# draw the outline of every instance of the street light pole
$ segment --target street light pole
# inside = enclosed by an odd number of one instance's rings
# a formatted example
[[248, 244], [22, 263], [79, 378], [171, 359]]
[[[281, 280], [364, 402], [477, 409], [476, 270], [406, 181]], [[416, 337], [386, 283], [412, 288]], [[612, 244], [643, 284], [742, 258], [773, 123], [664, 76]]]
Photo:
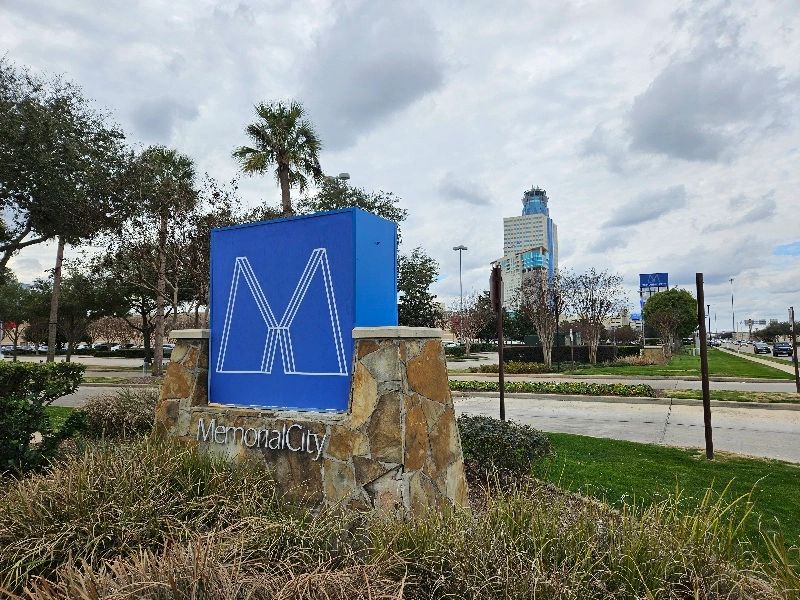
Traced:
[[707, 332], [710, 339], [711, 333], [711, 319], [710, 304], [707, 304], [707, 312], [708, 324], [708, 328]]
[[732, 321], [732, 340], [734, 340], [736, 331], [735, 321], [734, 302], [734, 291], [733, 286], [734, 278], [730, 278], [731, 292], [731, 299]]
[[462, 269], [462, 252], [469, 249], [463, 245], [459, 245], [452, 248], [454, 251], [458, 251], [459, 255], [459, 276], [460, 298], [460, 315], [459, 322], [461, 330], [460, 336], [463, 344], [464, 339], [463, 334], [464, 329], [463, 326], [463, 320], [464, 316], [463, 311], [463, 292]]

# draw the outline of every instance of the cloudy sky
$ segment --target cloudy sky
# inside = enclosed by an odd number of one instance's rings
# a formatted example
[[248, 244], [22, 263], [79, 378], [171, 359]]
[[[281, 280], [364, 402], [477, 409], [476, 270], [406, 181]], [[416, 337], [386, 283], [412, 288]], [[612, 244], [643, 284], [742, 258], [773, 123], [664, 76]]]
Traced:
[[[490, 262], [502, 252], [502, 217], [520, 214], [522, 192], [534, 184], [546, 188], [558, 227], [561, 265], [580, 270], [593, 266], [620, 272], [631, 291], [631, 307], [639, 272], [668, 271], [671, 283], [693, 288], [695, 271], [705, 272], [708, 298], [722, 328], [730, 323], [730, 276], [735, 278], [737, 318], [786, 318], [787, 305], [800, 306], [800, 9], [797, 0], [709, 2], [641, 2], [636, 0], [551, 2], [373, 1], [94, 1], [0, 0], [0, 53], [40, 71], [65, 74], [115, 117], [135, 144], [169, 144], [194, 157], [200, 170], [226, 181], [237, 173], [230, 151], [245, 140], [243, 133], [257, 101], [294, 98], [304, 102], [325, 144], [321, 162], [326, 173], [351, 172], [353, 185], [396, 192], [411, 215], [403, 230], [405, 251], [420, 245], [441, 263], [441, 277], [435, 289], [446, 300], [458, 294], [458, 259], [451, 246], [465, 244], [464, 280], [466, 290], [486, 288]], [[25, 281], [39, 275], [53, 262], [53, 248], [39, 247], [22, 252], [11, 265]], [[244, 179], [241, 188], [247, 203], [279, 202], [279, 192], [271, 178]]]

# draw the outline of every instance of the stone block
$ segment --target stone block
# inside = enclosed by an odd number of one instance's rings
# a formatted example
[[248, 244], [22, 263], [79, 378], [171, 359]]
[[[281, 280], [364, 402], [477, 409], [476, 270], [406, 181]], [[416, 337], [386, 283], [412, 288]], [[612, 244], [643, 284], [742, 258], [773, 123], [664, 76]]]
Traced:
[[435, 339], [426, 341], [418, 356], [408, 361], [407, 366], [407, 373], [408, 383], [412, 390], [432, 400], [443, 403], [450, 403], [451, 399], [445, 361], [440, 341]]
[[166, 368], [164, 380], [161, 389], [161, 399], [180, 399], [189, 398], [194, 383], [193, 378], [180, 364], [171, 361]]
[[351, 427], [356, 429], [360, 427], [369, 420], [376, 406], [378, 394], [378, 387], [376, 381], [365, 366], [361, 362], [357, 363], [353, 373], [353, 379], [351, 387], [350, 412], [350, 423]]
[[177, 423], [180, 404], [178, 400], [170, 399], [166, 399], [160, 401], [156, 409], [155, 422], [164, 430], [161, 432], [166, 432], [173, 429]]
[[191, 395], [190, 402], [191, 406], [204, 406], [208, 404], [208, 379], [204, 376], [199, 376], [195, 378], [195, 384]]
[[405, 420], [404, 427], [405, 431], [404, 460], [404, 466], [406, 470], [415, 470], [422, 469], [428, 456], [429, 443], [428, 438], [428, 422], [424, 411], [417, 397], [406, 397], [405, 402]]
[[394, 468], [388, 468], [382, 463], [373, 459], [361, 456], [352, 456], [352, 462], [354, 467], [355, 481], [359, 486], [363, 486], [377, 479], [385, 474]]
[[188, 371], [194, 371], [197, 366], [200, 352], [199, 348], [195, 345], [191, 345], [186, 351], [185, 356], [181, 362], [184, 368]]
[[333, 503], [340, 502], [351, 497], [356, 489], [355, 475], [352, 466], [348, 463], [340, 462], [325, 458], [323, 468], [324, 473], [323, 488], [326, 500]]
[[178, 342], [172, 351], [170, 355], [170, 362], [180, 363], [183, 359], [188, 351], [189, 345], [189, 341], [178, 341]]
[[403, 463], [403, 442], [401, 431], [400, 411], [401, 397], [399, 393], [391, 392], [380, 397], [367, 427], [371, 457], [383, 462]]
[[359, 431], [353, 430], [347, 427], [333, 425], [330, 429], [330, 437], [327, 445], [326, 456], [332, 457], [346, 462], [351, 456], [363, 456], [369, 453], [369, 449], [368, 440], [366, 435]]
[[395, 342], [388, 342], [380, 344], [378, 349], [368, 354], [361, 359], [358, 363], [365, 366], [376, 381], [385, 382], [397, 380], [401, 379], [398, 347]]

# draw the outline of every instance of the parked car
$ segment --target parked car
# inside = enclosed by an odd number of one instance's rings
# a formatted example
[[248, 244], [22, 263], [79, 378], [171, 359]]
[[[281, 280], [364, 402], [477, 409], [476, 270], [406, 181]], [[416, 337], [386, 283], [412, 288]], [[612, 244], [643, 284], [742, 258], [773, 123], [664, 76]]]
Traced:
[[769, 354], [770, 350], [769, 346], [763, 342], [757, 342], [753, 344], [753, 348], [754, 354]]
[[791, 345], [789, 342], [774, 342], [772, 349], [772, 353], [774, 357], [783, 356], [787, 356], [792, 357], [793, 353]]

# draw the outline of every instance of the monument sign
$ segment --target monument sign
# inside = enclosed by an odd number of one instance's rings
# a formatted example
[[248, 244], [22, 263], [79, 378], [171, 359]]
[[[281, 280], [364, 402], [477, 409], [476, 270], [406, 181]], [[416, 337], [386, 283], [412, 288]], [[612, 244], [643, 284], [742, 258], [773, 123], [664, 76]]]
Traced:
[[273, 474], [277, 490], [309, 504], [333, 504], [359, 509], [377, 509], [419, 514], [435, 507], [467, 504], [467, 493], [461, 448], [439, 329], [397, 327], [396, 226], [391, 222], [357, 209], [343, 210], [213, 230], [211, 236], [211, 330], [182, 330], [169, 333], [176, 342], [166, 373], [156, 414], [156, 430], [233, 459], [241, 457], [261, 461]]

